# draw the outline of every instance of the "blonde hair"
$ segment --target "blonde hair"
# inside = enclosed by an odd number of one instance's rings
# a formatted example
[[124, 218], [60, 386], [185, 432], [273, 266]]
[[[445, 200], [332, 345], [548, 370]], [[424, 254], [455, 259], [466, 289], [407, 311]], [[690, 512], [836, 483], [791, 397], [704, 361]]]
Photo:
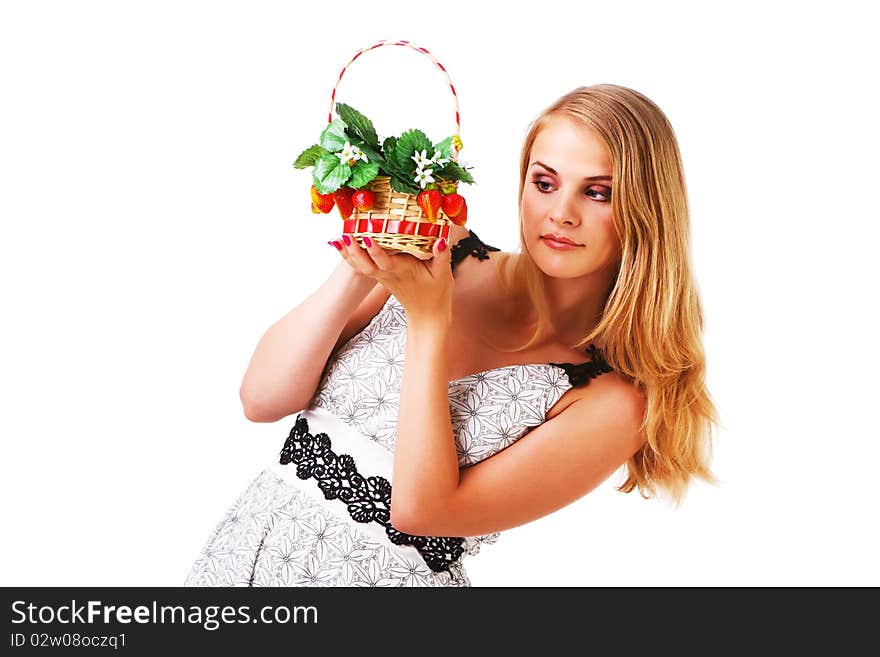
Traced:
[[521, 252], [499, 254], [499, 282], [510, 299], [526, 297], [535, 309], [539, 320], [532, 336], [525, 344], [505, 351], [521, 351], [534, 345], [553, 328], [544, 292], [545, 276], [528, 253], [522, 226], [523, 197], [531, 151], [536, 137], [550, 117], [560, 114], [597, 133], [609, 150], [612, 162], [611, 203], [614, 225], [621, 242], [621, 259], [616, 278], [608, 291], [603, 311], [594, 329], [573, 347], [579, 349], [595, 341], [604, 359], [614, 370], [644, 393], [648, 403], [641, 428], [648, 440], [626, 463], [626, 481], [616, 489], [627, 494], [637, 488], [644, 499], [654, 497], [660, 488], [679, 506], [693, 477], [717, 484], [710, 468], [714, 424], [718, 424], [718, 414], [705, 385], [706, 363], [701, 338], [703, 316], [690, 258], [689, 214], [682, 162], [674, 132], [664, 113], [649, 99], [632, 89], [608, 83], [573, 89], [545, 109], [530, 126], [521, 151], [519, 198]]

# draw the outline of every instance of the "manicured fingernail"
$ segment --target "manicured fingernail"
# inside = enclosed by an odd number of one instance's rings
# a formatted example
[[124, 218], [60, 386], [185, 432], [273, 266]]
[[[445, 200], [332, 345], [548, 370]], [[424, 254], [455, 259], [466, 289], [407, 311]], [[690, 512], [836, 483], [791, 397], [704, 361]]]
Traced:
[[441, 251], [445, 250], [446, 246], [446, 242], [445, 239], [441, 239], [438, 245], [438, 250]]
[[346, 246], [349, 246], [351, 244], [351, 240], [349, 236], [347, 234], [343, 234], [342, 237], [343, 241], [345, 242]]
[[342, 244], [337, 241], [329, 241], [328, 243], [335, 247], [337, 250], [341, 251], [342, 249]]
[[372, 241], [368, 236], [364, 236], [363, 238], [365, 243], [366, 243], [367, 247], [372, 247], [373, 245]]

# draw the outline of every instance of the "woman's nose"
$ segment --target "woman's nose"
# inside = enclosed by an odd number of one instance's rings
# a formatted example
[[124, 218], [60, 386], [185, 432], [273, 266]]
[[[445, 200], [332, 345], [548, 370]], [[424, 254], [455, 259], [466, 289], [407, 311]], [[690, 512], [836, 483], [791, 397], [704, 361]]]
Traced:
[[559, 194], [556, 199], [557, 203], [552, 209], [551, 219], [555, 222], [564, 223], [577, 226], [580, 222], [578, 199], [566, 194]]

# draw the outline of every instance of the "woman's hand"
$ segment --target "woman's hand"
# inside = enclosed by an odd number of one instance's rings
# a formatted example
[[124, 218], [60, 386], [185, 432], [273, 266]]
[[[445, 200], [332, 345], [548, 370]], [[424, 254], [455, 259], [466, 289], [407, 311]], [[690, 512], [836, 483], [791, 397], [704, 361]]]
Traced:
[[[406, 311], [408, 324], [419, 322], [451, 321], [452, 303], [454, 284], [450, 261], [450, 250], [444, 240], [435, 240], [432, 250], [433, 257], [423, 261], [408, 253], [388, 251], [365, 235], [364, 240], [367, 246], [363, 247], [356, 240], [347, 234], [336, 242], [341, 245], [340, 254], [354, 270], [382, 284], [400, 303]], [[349, 244], [344, 243], [347, 237]]]

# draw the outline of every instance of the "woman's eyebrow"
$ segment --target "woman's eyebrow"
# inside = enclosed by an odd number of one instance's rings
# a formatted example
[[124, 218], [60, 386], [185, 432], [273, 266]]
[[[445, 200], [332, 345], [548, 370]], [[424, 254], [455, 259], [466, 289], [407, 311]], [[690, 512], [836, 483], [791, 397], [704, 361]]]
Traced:
[[[589, 176], [584, 178], [584, 180], [589, 181], [596, 181], [600, 180], [611, 181], [612, 177], [610, 176], [601, 175], [597, 176]], [[557, 171], [545, 164], [539, 161], [535, 161], [532, 166], [537, 165], [542, 167], [548, 171], [553, 174], [558, 175]]]

